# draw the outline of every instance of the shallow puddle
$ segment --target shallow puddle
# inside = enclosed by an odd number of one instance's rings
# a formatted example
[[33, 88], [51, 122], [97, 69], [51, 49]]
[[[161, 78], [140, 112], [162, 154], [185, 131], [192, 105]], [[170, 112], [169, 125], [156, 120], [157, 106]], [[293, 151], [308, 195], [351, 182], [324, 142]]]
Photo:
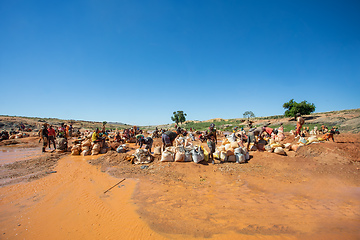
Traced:
[[37, 148], [0, 148], [0, 165], [2, 164], [6, 164], [29, 159], [33, 157], [38, 156], [41, 154], [41, 148], [39, 147]]

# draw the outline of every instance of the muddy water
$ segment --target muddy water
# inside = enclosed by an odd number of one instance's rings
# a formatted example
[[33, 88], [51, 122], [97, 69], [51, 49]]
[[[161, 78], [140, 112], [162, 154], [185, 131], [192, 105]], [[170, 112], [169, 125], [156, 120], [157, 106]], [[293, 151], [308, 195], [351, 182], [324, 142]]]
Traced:
[[128, 179], [104, 195], [104, 191], [117, 183], [119, 179], [111, 177], [85, 162], [91, 157], [73, 157], [69, 156], [60, 160], [55, 173], [44, 178], [30, 183], [14, 185], [1, 188], [0, 217], [0, 229], [1, 239], [155, 239], [162, 239], [163, 237], [151, 230], [145, 222], [136, 213], [136, 205], [132, 203], [131, 197], [137, 183], [136, 180]]
[[29, 159], [33, 157], [38, 156], [41, 154], [41, 148], [39, 147], [37, 148], [0, 148], [0, 165], [3, 164], [14, 163], [12, 162], [19, 161]]

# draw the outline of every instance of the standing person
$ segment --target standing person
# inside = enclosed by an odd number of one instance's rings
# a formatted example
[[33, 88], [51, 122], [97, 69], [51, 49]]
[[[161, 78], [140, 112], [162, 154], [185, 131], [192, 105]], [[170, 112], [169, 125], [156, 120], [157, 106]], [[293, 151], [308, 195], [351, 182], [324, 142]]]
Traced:
[[69, 136], [69, 126], [65, 124], [64, 126], [65, 130], [65, 138], [67, 139]]
[[250, 130], [251, 128], [252, 130], [253, 126], [252, 124], [254, 123], [250, 120], [248, 120], [248, 124], [247, 124]]
[[69, 129], [69, 137], [72, 137], [73, 128], [72, 124], [70, 124]]
[[54, 149], [54, 150], [56, 149], [56, 145], [55, 141], [56, 135], [55, 130], [54, 130], [52, 125], [50, 125], [48, 129], [48, 140], [49, 148], [51, 148], [51, 143], [53, 143]]
[[296, 137], [299, 136], [300, 136], [301, 129], [305, 121], [301, 116], [300, 113], [297, 113], [296, 116], [297, 116], [297, 120], [296, 133]]
[[46, 152], [45, 150], [47, 146], [48, 142], [48, 134], [47, 125], [48, 124], [44, 123], [40, 132], [40, 135], [41, 139], [43, 142], [42, 152]]
[[214, 163], [215, 165], [213, 154], [215, 152], [215, 148], [217, 143], [217, 138], [215, 126], [212, 122], [212, 124], [210, 124], [209, 131], [205, 136], [207, 140], [207, 144], [210, 151], [209, 154], [209, 160], [211, 160], [213, 165]]

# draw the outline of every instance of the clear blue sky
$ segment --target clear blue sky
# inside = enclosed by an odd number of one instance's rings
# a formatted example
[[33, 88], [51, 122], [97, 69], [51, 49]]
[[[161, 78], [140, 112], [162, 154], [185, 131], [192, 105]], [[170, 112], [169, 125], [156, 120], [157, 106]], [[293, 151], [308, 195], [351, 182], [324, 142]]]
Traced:
[[0, 0], [0, 65], [1, 101], [0, 114], [100, 121], [115, 121], [132, 124], [147, 125], [169, 123], [173, 111], [183, 110], [191, 120], [205, 120], [213, 118], [240, 118], [245, 111], [252, 110], [257, 117], [284, 114], [283, 103], [293, 98], [298, 102], [305, 100], [316, 105], [316, 112], [360, 108], [360, 1], [243, 1], [197, 0], [181, 1], [126, 1], [74, 0], [68, 1]]

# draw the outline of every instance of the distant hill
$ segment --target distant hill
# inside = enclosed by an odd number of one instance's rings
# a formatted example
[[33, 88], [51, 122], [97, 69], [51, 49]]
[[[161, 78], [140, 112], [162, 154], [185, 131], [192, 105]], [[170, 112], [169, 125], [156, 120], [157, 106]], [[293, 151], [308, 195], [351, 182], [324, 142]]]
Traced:
[[[315, 126], [327, 125], [328, 127], [335, 126], [339, 127], [340, 131], [357, 133], [360, 132], [360, 107], [359, 109], [355, 109], [318, 113], [314, 113], [310, 115], [304, 116], [306, 121], [305, 125], [311, 128]], [[18, 129], [22, 122], [27, 128], [40, 129], [44, 122], [57, 126], [62, 123], [69, 124], [73, 124], [73, 128], [79, 128], [92, 130], [98, 127], [102, 127], [102, 122], [89, 121], [83, 120], [66, 120], [53, 118], [24, 117], [0, 115], [0, 129]], [[247, 119], [243, 118], [229, 119], [217, 118], [203, 121], [193, 120], [188, 120], [181, 125], [181, 127], [189, 129], [191, 128], [202, 131], [208, 128], [211, 123], [215, 123], [217, 130], [230, 131], [235, 127], [243, 127], [247, 130]], [[277, 116], [260, 117], [250, 118], [254, 126], [261, 126], [270, 123], [270, 127], [277, 128], [282, 122], [286, 131], [288, 131], [296, 126], [295, 118], [289, 118], [282, 115], [275, 115]], [[133, 126], [132, 124], [127, 124], [119, 122], [108, 122], [106, 126], [109, 129], [120, 129], [129, 128]], [[169, 129], [174, 128], [175, 124], [153, 125], [155, 126], [137, 126], [146, 130], [152, 130], [156, 127], [160, 128]]]

